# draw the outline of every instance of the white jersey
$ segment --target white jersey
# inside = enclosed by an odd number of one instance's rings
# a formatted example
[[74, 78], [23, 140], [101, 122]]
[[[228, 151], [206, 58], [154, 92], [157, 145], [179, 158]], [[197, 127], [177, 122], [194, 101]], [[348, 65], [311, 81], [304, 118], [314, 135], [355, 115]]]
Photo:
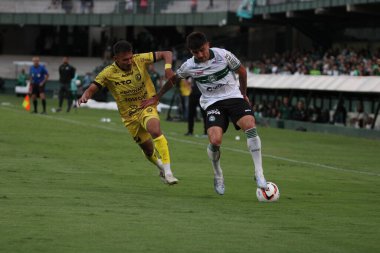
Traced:
[[195, 59], [194, 56], [186, 61], [182, 65], [176, 72], [180, 78], [186, 78], [191, 77], [194, 79], [202, 94], [200, 100], [200, 106], [204, 109], [218, 101], [233, 98], [243, 98], [243, 97], [239, 88], [239, 83], [234, 73], [241, 65], [240, 61], [230, 52], [226, 50], [218, 48], [210, 48], [210, 59], [205, 62], [200, 62]]

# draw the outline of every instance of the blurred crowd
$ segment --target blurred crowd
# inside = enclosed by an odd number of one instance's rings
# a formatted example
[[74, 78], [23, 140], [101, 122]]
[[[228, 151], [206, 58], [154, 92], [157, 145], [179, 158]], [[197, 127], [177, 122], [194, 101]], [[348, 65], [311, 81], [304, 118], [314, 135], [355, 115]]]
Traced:
[[361, 76], [380, 76], [380, 49], [373, 53], [369, 50], [365, 49], [357, 50], [350, 48], [344, 48], [342, 49], [316, 50], [288, 52], [281, 54], [276, 54], [270, 57], [265, 55], [262, 56], [260, 60], [249, 63], [249, 69], [252, 73], [259, 74], [297, 75], [323, 75], [336, 76], [340, 75]]
[[253, 107], [257, 118], [271, 118], [287, 120], [293, 120], [306, 122], [323, 123], [360, 128], [370, 128], [373, 122], [373, 118], [365, 111], [363, 101], [358, 101], [354, 112], [350, 112], [346, 109], [344, 100], [340, 98], [333, 110], [323, 109], [320, 107], [311, 105], [307, 106], [304, 100], [300, 99], [293, 105], [290, 98], [288, 96], [284, 96], [282, 100], [278, 99], [271, 101], [267, 101], [265, 100]]

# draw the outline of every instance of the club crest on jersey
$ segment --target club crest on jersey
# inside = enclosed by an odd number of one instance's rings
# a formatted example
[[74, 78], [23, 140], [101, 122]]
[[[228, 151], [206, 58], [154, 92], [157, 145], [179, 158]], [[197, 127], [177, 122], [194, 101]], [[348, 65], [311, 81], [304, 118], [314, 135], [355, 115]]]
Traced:
[[212, 115], [208, 118], [209, 120], [209, 122], [214, 122], [216, 119], [214, 115]]
[[136, 80], [139, 80], [137, 81], [141, 80], [141, 76], [142, 75], [139, 74], [135, 75]]
[[215, 75], [212, 75], [208, 76], [208, 81], [211, 82], [215, 82], [216, 80], [216, 76]]

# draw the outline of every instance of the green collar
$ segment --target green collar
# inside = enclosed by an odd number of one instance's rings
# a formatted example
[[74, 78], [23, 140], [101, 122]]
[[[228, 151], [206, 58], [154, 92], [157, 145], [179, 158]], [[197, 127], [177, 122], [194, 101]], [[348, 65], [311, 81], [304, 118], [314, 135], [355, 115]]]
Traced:
[[[210, 60], [214, 58], [215, 56], [214, 52], [210, 49], [209, 48], [209, 52], [210, 56], [208, 60]], [[194, 57], [194, 62], [197, 63], [201, 63], [201, 62]]]

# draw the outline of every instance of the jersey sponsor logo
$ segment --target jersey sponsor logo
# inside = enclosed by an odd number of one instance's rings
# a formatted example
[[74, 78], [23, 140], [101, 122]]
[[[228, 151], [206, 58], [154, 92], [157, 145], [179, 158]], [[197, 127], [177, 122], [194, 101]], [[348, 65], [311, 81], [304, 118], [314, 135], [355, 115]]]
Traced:
[[251, 112], [251, 110], [250, 109], [246, 109], [245, 112]]
[[136, 94], [142, 91], [145, 87], [146, 86], [141, 85], [143, 86], [141, 86], [136, 89], [129, 90], [125, 91], [121, 91], [120, 94], [125, 95], [129, 95]]
[[125, 99], [125, 101], [129, 102], [133, 102], [140, 101], [146, 99], [147, 95], [147, 94], [146, 90], [142, 96], [130, 97]]
[[207, 87], [206, 90], [210, 92], [211, 92], [220, 88], [226, 85], [227, 84], [219, 84], [213, 87]]
[[[138, 61], [143, 63], [148, 62], [152, 62], [152, 60], [148, 58], [139, 58]], [[136, 55], [138, 56], [141, 54]]]
[[207, 112], [207, 116], [215, 114], [216, 115], [220, 115], [221, 114], [219, 110], [217, 109], [213, 109], [208, 111]]
[[118, 82], [114, 82], [115, 87], [116, 86], [123, 85], [127, 85], [132, 83], [132, 80], [127, 79], [129, 80], [125, 80]]

